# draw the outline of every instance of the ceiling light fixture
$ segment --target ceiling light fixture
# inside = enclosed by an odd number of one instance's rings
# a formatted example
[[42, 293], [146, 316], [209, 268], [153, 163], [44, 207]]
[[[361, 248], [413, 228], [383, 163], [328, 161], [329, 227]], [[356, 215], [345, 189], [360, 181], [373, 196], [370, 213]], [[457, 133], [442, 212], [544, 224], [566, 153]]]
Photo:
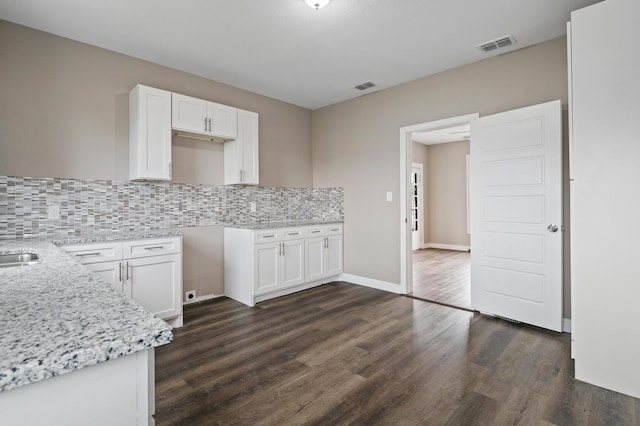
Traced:
[[305, 0], [305, 2], [308, 6], [313, 8], [317, 10], [325, 6], [329, 3], [330, 0]]

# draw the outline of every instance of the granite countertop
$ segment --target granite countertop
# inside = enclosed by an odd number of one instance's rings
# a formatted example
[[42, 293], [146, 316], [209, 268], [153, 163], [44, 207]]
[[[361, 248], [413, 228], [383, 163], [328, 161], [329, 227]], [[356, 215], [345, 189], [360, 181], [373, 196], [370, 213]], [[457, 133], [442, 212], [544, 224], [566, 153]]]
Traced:
[[151, 238], [160, 238], [172, 236], [180, 236], [183, 234], [179, 231], [167, 230], [156, 230], [146, 231], [127, 230], [123, 231], [107, 231], [95, 233], [89, 233], [78, 236], [57, 235], [50, 239], [52, 243], [59, 246], [64, 245], [87, 243], [94, 243], [110, 241], [127, 240], [133, 240]]
[[291, 221], [269, 222], [255, 223], [257, 222], [247, 223], [238, 223], [224, 224], [224, 227], [256, 230], [267, 229], [284, 228], [306, 226], [320, 225], [337, 224], [341, 224], [344, 222], [337, 220], [331, 221]]
[[49, 242], [18, 241], [0, 243], [0, 254], [30, 251], [38, 252], [41, 260], [40, 264], [0, 268], [0, 322], [2, 329], [0, 336], [0, 392], [59, 375], [85, 367], [171, 342], [173, 338], [171, 327], [163, 321], [156, 318], [141, 306], [123, 295], [53, 244]]

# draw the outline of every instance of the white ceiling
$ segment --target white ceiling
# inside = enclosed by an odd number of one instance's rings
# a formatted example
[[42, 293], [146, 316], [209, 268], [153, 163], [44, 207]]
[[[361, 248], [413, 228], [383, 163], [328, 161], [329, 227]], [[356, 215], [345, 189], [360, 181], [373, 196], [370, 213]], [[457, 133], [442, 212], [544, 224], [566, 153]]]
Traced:
[[462, 125], [427, 131], [421, 132], [414, 132], [411, 136], [413, 141], [428, 145], [429, 145], [459, 141], [470, 138], [470, 124], [466, 124]]
[[[299, 0], [0, 0], [0, 18], [188, 72], [311, 109], [315, 109], [502, 53], [564, 35], [571, 12], [599, 0], [334, 0], [318, 11]], [[513, 33], [519, 43], [488, 55], [477, 48], [478, 44]], [[363, 92], [353, 88], [368, 79], [376, 83], [376, 87]]]

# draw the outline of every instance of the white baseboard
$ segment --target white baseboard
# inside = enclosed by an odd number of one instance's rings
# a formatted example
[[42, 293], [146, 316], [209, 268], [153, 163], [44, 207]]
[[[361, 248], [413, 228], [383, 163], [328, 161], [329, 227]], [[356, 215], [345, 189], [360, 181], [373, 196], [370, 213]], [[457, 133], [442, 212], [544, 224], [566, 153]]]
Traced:
[[563, 318], [562, 327], [562, 331], [566, 333], [571, 333], [571, 319], [565, 318]]
[[222, 297], [226, 296], [224, 294], [218, 295], [212, 294], [210, 295], [206, 295], [197, 297], [193, 299], [187, 301], [185, 300], [182, 305], [186, 305], [199, 302], [213, 299]]
[[470, 251], [470, 246], [456, 245], [445, 244], [435, 243], [425, 243], [422, 248], [424, 249], [428, 248], [443, 249], [449, 250], [464, 251]]
[[398, 294], [401, 294], [401, 287], [399, 284], [363, 277], [344, 273], [334, 279], [337, 281], [343, 281], [364, 286]]

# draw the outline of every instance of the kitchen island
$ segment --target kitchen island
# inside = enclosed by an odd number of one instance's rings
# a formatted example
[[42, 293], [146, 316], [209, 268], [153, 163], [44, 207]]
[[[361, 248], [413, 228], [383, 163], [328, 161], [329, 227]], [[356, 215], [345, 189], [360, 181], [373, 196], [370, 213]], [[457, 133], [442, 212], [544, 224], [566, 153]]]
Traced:
[[0, 244], [0, 253], [37, 252], [41, 262], [33, 265], [0, 268], [0, 321], [2, 328], [0, 335], [0, 423], [10, 425], [46, 424], [51, 425], [109, 424], [128, 425], [153, 424], [154, 400], [154, 348], [172, 341], [171, 327], [145, 310], [142, 306], [116, 291], [108, 284], [50, 242], [30, 242], [24, 241]]

